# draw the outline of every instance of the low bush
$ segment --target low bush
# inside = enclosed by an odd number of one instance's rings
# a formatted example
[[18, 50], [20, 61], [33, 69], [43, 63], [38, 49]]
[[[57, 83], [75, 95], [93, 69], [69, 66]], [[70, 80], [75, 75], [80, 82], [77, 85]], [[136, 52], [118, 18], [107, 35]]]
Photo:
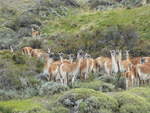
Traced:
[[0, 104], [0, 108], [4, 111], [6, 111], [1, 113], [43, 113], [41, 112], [48, 113], [44, 111], [47, 111], [45, 110], [41, 107], [41, 106], [40, 102], [37, 103], [34, 99], [33, 97], [32, 99], [18, 100], [14, 100], [6, 101], [2, 102], [1, 100]]
[[92, 90], [93, 89], [78, 88], [80, 89], [74, 89], [65, 93], [64, 95], [60, 97], [59, 102], [63, 104], [66, 107], [71, 109], [69, 110], [75, 111], [73, 112], [77, 111], [81, 113], [98, 113], [98, 111], [110, 111], [112, 113], [116, 113], [117, 108], [118, 104], [116, 100], [112, 97], [106, 95], [100, 92]]
[[100, 80], [93, 80], [91, 81], [78, 81], [74, 83], [73, 88], [85, 88], [92, 89], [98, 91], [106, 92], [110, 91], [114, 91], [115, 90], [115, 86], [112, 84], [106, 83]]
[[13, 112], [11, 108], [7, 108], [0, 106], [0, 113], [12, 113]]
[[98, 77], [98, 79], [104, 82], [114, 84], [115, 82], [115, 77], [113, 76], [102, 76]]
[[69, 109], [66, 108], [61, 105], [57, 105], [57, 108], [56, 106], [51, 109], [49, 113], [69, 113]]
[[87, 88], [96, 90], [100, 90], [100, 89], [103, 84], [103, 82], [99, 80], [95, 80], [91, 81], [87, 81], [89, 82], [83, 81], [76, 81], [73, 86], [73, 88]]
[[29, 46], [33, 48], [41, 48], [42, 44], [41, 40], [35, 39], [34, 39], [30, 41]]
[[67, 86], [65, 86], [59, 83], [53, 82], [46, 82], [42, 84], [40, 89], [39, 90], [39, 95], [43, 96], [48, 95], [53, 95], [57, 93], [60, 93], [69, 89], [69, 87]]
[[[41, 84], [39, 80], [38, 80], [36, 76], [40, 73], [42, 72], [43, 64], [43, 63], [33, 58], [29, 58], [28, 56], [23, 56], [19, 51], [12, 53], [9, 51], [1, 51], [0, 54], [0, 74], [1, 72], [0, 81], [0, 87], [3, 92], [1, 92], [1, 99], [4, 98], [2, 99], [6, 100], [14, 98], [25, 98], [35, 96], [38, 94], [38, 90], [37, 89], [40, 85]], [[13, 92], [11, 92], [7, 91], [9, 90]]]
[[8, 49], [10, 45], [16, 44], [18, 41], [16, 35], [16, 33], [12, 30], [8, 28], [2, 27], [0, 29], [0, 49], [6, 49], [7, 48]]
[[150, 88], [138, 87], [140, 88], [129, 89], [131, 90], [127, 91], [128, 93], [132, 94], [143, 97], [144, 98], [150, 103]]
[[119, 104], [119, 113], [132, 113], [130, 112], [135, 113], [149, 113], [150, 109], [150, 103], [147, 102], [146, 99], [141, 97], [134, 94], [133, 95], [129, 93], [125, 92], [121, 93], [119, 93], [114, 96], [118, 102]]
[[18, 92], [15, 90], [0, 90], [0, 101], [4, 100], [8, 100], [18, 98], [20, 98], [20, 95], [16, 93]]
[[22, 53], [15, 53], [17, 54], [13, 54], [12, 58], [15, 63], [18, 64], [25, 64], [25, 58], [20, 54]]

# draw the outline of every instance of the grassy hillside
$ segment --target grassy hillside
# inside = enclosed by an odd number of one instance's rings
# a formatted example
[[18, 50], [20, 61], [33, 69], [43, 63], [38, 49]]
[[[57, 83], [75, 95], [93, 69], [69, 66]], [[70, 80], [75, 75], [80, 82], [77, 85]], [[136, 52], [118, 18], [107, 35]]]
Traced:
[[[42, 44], [45, 45], [51, 45], [52, 48], [56, 51], [61, 51], [66, 52], [70, 51], [73, 52], [77, 50], [79, 48], [81, 48], [90, 53], [94, 56], [97, 56], [101, 54], [103, 55], [107, 53], [106, 50], [110, 49], [115, 46], [115, 49], [130, 49], [133, 56], [149, 55], [148, 49], [150, 46], [150, 13], [150, 9], [149, 5], [141, 7], [137, 8], [126, 9], [128, 8], [117, 8], [112, 10], [102, 11], [87, 10], [83, 10], [75, 15], [70, 15], [52, 20], [49, 20], [43, 21], [42, 32], [44, 35], [48, 35], [48, 44]], [[42, 46], [45, 48], [48, 46]], [[91, 47], [92, 51], [90, 49]], [[73, 40], [75, 41], [70, 41]]]
[[70, 16], [59, 19], [53, 20], [48, 22], [48, 25], [46, 24], [43, 29], [43, 33], [46, 33], [50, 35], [61, 32], [76, 33], [76, 34], [82, 32], [83, 29], [87, 29], [91, 27], [93, 27], [90, 29], [94, 30], [98, 29], [103, 30], [108, 27], [114, 25], [130, 25], [135, 27], [139, 34], [141, 38], [146, 39], [150, 39], [149, 37], [150, 33], [150, 11], [150, 7], [148, 6], [144, 7], [143, 7], [131, 9], [120, 9], [120, 8], [108, 11], [96, 11], [82, 12], [81, 14], [74, 16]]
[[[117, 77], [107, 77], [109, 76], [100, 77], [101, 75], [96, 73], [95, 75], [91, 73], [90, 78], [86, 81], [78, 80], [71, 86], [64, 86], [58, 83], [45, 81], [42, 77], [43, 66], [44, 62], [35, 58], [29, 58], [28, 56], [22, 55], [21, 48], [25, 46], [30, 46], [34, 48], [40, 48], [46, 51], [48, 47], [52, 48], [52, 51], [56, 52], [64, 52], [66, 55], [72, 53], [76, 54], [80, 48], [89, 53], [94, 59], [98, 56], [110, 56], [109, 50], [112, 49], [130, 50], [130, 56], [150, 56], [150, 5], [147, 5], [139, 7], [141, 5], [134, 5], [141, 0], [126, 0], [127, 4], [123, 2], [120, 3], [115, 0], [6, 0], [4, 1], [0, 0], [0, 49], [5, 49], [0, 51], [0, 113], [66, 113], [78, 111], [80, 113], [150, 113], [150, 90], [149, 86], [131, 89], [127, 91], [117, 87], [116, 85], [124, 86], [122, 82], [116, 83]], [[32, 27], [41, 32], [41, 36], [38, 38], [33, 38], [31, 35], [31, 29]], [[8, 49], [10, 45], [15, 48], [15, 52], [11, 53]]]

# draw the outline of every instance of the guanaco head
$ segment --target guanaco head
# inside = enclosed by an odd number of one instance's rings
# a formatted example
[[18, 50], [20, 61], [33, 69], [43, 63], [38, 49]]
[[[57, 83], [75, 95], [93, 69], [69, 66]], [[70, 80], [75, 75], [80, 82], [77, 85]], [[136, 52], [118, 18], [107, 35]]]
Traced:
[[49, 53], [49, 58], [53, 58], [54, 56], [54, 52], [50, 52], [52, 53]]
[[68, 56], [70, 61], [73, 62], [74, 57], [75, 58], [74, 54], [69, 54]]
[[59, 53], [58, 54], [61, 61], [62, 63], [63, 61], [64, 53], [61, 52]]
[[74, 54], [69, 54], [68, 56], [70, 60], [71, 58], [74, 59], [75, 58]]
[[116, 50], [115, 56], [118, 61], [121, 61], [122, 59], [122, 51], [118, 49], [119, 50]]
[[116, 51], [114, 50], [110, 50], [110, 52], [111, 56], [115, 56], [116, 55]]
[[91, 58], [91, 55], [87, 53], [86, 53], [84, 57], [85, 58]]
[[83, 50], [79, 50], [77, 54], [77, 59], [82, 58], [84, 53]]
[[127, 50], [125, 51], [126, 55], [126, 60], [130, 59], [129, 58], [129, 54], [130, 50]]
[[60, 52], [57, 54], [61, 57], [64, 57], [64, 53]]

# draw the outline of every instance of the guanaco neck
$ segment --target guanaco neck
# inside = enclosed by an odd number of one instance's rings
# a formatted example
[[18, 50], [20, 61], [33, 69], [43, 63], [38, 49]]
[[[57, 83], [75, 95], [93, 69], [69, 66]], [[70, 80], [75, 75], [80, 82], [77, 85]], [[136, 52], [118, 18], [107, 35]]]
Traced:
[[60, 60], [62, 64], [63, 63], [63, 59], [64, 60], [62, 56], [60, 56]]
[[112, 65], [112, 72], [113, 70], [116, 74], [118, 72], [118, 68], [116, 60], [115, 55], [114, 56], [111, 52]]
[[129, 61], [130, 61], [130, 58], [129, 53], [130, 52], [126, 51], [126, 60]]
[[70, 63], [73, 63], [73, 59], [70, 55], [69, 59]]
[[53, 58], [49, 58], [49, 56], [47, 56], [46, 59], [46, 64], [44, 66], [44, 71], [46, 71], [47, 72], [50, 66], [54, 61]]

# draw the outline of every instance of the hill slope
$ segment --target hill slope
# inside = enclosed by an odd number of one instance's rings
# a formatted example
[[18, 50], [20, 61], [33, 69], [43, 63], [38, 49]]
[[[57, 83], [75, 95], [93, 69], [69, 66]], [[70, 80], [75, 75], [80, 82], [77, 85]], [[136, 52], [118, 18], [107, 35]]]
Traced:
[[81, 14], [74, 16], [70, 16], [62, 18], [63, 19], [52, 20], [48, 22], [48, 25], [46, 24], [43, 29], [43, 33], [47, 33], [51, 35], [51, 34], [56, 33], [63, 32], [74, 33], [78, 33], [84, 29], [86, 29], [90, 27], [94, 27], [91, 29], [100, 29], [102, 30], [110, 26], [115, 25], [130, 25], [135, 27], [140, 35], [141, 38], [150, 39], [149, 37], [150, 33], [150, 11], [150, 6], [145, 6], [147, 7], [143, 7], [131, 9], [120, 9], [120, 8], [109, 11], [96, 11], [82, 12]]

